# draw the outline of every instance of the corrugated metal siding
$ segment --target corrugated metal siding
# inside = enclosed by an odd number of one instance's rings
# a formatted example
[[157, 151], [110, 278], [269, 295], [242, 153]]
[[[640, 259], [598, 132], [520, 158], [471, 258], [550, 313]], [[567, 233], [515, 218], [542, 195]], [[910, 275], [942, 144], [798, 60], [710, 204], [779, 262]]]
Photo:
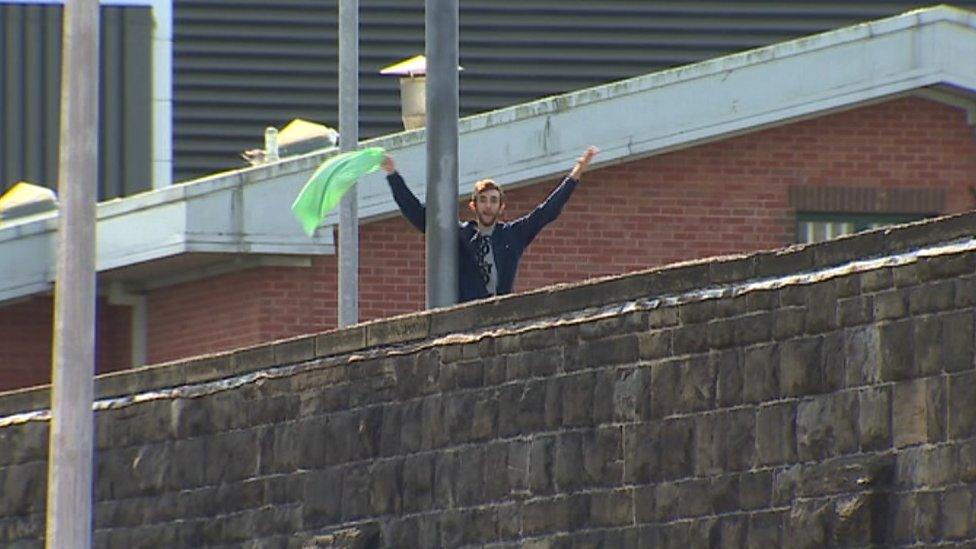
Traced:
[[[62, 8], [58, 5], [0, 4], [0, 191], [5, 190], [21, 179], [56, 189], [57, 183], [62, 42], [61, 35]], [[106, 7], [101, 8], [102, 53], [101, 58], [101, 105], [99, 198], [104, 199], [135, 193], [150, 187], [150, 41], [150, 10], [144, 7]]]
[[[460, 78], [460, 107], [463, 116], [765, 45], [923, 7], [932, 2], [859, 1], [847, 2], [588, 0], [460, 0], [460, 59], [465, 69]], [[337, 0], [287, 0], [279, 2], [252, 0], [175, 0], [174, 179], [181, 180], [242, 164], [240, 151], [261, 146], [264, 128], [299, 117], [337, 125]], [[377, 75], [381, 67], [424, 50], [424, 0], [360, 0], [361, 82], [360, 108], [361, 136], [370, 137], [401, 129], [397, 79]], [[956, 6], [976, 9], [976, 1], [955, 1]]]

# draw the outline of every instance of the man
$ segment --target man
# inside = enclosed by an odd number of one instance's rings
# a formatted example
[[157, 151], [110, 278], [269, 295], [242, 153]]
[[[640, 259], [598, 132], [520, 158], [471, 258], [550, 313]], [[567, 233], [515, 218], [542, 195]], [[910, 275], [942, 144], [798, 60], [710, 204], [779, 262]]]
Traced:
[[[458, 293], [460, 302], [506, 294], [512, 291], [519, 261], [524, 251], [544, 226], [556, 219], [578, 183], [581, 176], [599, 150], [591, 145], [580, 157], [573, 168], [546, 200], [525, 216], [510, 222], [499, 221], [505, 209], [504, 192], [492, 179], [477, 181], [468, 206], [475, 214], [473, 220], [459, 224], [459, 280]], [[387, 179], [394, 198], [405, 218], [421, 232], [425, 232], [425, 208], [409, 189], [396, 169], [392, 158], [387, 154], [381, 166], [387, 173]]]

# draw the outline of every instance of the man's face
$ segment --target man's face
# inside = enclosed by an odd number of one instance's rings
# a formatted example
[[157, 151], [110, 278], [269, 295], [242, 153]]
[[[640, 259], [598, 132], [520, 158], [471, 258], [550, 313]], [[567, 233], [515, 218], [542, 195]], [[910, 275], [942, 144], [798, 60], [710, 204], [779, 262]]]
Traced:
[[504, 210], [505, 205], [501, 203], [501, 196], [499, 191], [495, 189], [487, 189], [477, 194], [474, 204], [472, 206], [477, 216], [477, 220], [480, 225], [488, 227], [494, 225]]

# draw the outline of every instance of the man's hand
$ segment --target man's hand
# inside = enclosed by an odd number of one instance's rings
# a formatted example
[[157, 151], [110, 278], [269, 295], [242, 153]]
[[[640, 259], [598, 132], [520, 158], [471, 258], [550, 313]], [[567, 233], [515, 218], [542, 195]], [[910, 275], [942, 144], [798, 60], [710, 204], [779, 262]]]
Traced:
[[583, 173], [588, 167], [591, 161], [596, 154], [599, 153], [599, 149], [595, 146], [591, 146], [586, 149], [582, 155], [577, 161], [569, 176], [574, 179], [579, 179]]
[[383, 159], [381, 163], [381, 168], [388, 174], [393, 174], [396, 170], [394, 162], [392, 158], [389, 154], [385, 154]]

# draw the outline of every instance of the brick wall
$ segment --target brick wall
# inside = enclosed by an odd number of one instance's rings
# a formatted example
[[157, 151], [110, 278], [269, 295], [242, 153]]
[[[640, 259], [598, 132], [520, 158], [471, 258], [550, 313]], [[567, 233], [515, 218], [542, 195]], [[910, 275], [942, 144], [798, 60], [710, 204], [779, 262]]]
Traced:
[[[101, 399], [142, 393], [150, 397], [97, 412], [95, 543], [102, 547], [238, 545], [269, 546], [442, 546], [773, 547], [969, 545], [976, 541], [976, 213], [931, 222], [777, 253], [699, 263], [384, 321], [163, 367], [120, 373], [100, 379], [95, 388]], [[47, 421], [9, 415], [46, 406], [47, 392], [39, 389], [0, 400], [0, 543], [39, 547], [43, 535]]]
[[[40, 296], [16, 302], [0, 309], [0, 390], [31, 386], [49, 383], [51, 374], [53, 321], [53, 298], [49, 296]], [[103, 373], [131, 367], [131, 348], [129, 337], [130, 312], [128, 308], [108, 305], [104, 299], [99, 299], [96, 306], [96, 372]]]
[[[966, 211], [975, 205], [968, 187], [976, 185], [976, 139], [963, 111], [913, 97], [843, 112], [592, 171], [584, 179], [557, 222], [544, 230], [524, 255], [516, 287], [520, 291], [705, 257], [781, 247], [795, 240], [795, 213], [790, 201], [791, 190], [818, 187], [868, 190], [889, 188], [944, 191], [944, 214]], [[312, 268], [272, 268], [252, 270], [155, 290], [150, 296], [149, 362], [159, 362], [327, 329], [336, 326], [336, 257], [314, 259]], [[365, 320], [422, 310], [424, 303], [424, 238], [398, 216], [360, 227], [360, 317]], [[531, 211], [559, 182], [553, 180], [507, 192], [509, 219]]]
[[[795, 242], [795, 212], [789, 204], [791, 186], [936, 189], [946, 191], [944, 214], [970, 210], [975, 203], [967, 187], [976, 184], [976, 139], [963, 111], [914, 97], [848, 111], [589, 172], [558, 220], [542, 232], [523, 257], [516, 289], [523, 291], [558, 283], [622, 273], [690, 259], [780, 247]], [[210, 315], [188, 298], [179, 323], [153, 317], [161, 332], [166, 325], [173, 335], [154, 333], [150, 360], [161, 361], [335, 327], [336, 258], [316, 260], [312, 269], [267, 269], [272, 285], [253, 272], [227, 277], [229, 284], [253, 287], [253, 299], [260, 299], [262, 313], [250, 335], [227, 324], [211, 322]], [[399, 216], [363, 225], [360, 232], [361, 318], [367, 320], [422, 310], [425, 302], [424, 238]], [[507, 192], [509, 219], [528, 213], [556, 186], [556, 179]], [[203, 344], [191, 344], [178, 334], [202, 323], [210, 340]], [[204, 282], [166, 290], [166, 294], [192, 296]], [[460, 205], [461, 216], [467, 216], [466, 204]], [[303, 298], [286, 298], [282, 291], [290, 293]], [[246, 291], [230, 299], [245, 299]]]

